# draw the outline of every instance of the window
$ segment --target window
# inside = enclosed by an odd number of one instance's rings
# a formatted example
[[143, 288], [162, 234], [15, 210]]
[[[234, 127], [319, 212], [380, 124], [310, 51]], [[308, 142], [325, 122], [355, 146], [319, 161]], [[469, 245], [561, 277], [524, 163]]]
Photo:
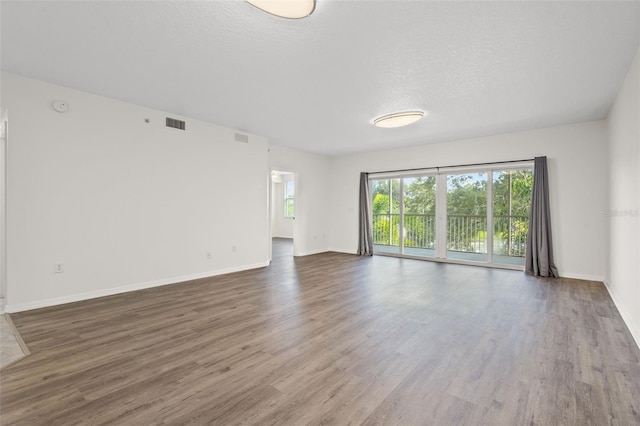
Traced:
[[386, 178], [371, 178], [372, 206], [372, 220], [374, 247], [376, 253], [454, 260], [460, 262], [474, 262], [512, 266], [524, 266], [524, 260], [533, 178], [532, 164], [526, 162], [507, 167], [503, 164], [478, 168], [461, 168], [420, 175], [390, 176]]
[[284, 216], [292, 219], [295, 215], [295, 188], [294, 184], [293, 175], [283, 176], [284, 194]]

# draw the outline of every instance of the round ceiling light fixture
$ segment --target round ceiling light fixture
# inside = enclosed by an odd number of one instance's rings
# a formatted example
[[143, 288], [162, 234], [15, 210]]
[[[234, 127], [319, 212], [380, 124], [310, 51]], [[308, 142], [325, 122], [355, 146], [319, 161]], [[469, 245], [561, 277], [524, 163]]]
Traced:
[[373, 124], [378, 127], [387, 128], [393, 128], [405, 126], [413, 123], [419, 120], [424, 117], [425, 113], [422, 111], [408, 111], [406, 112], [402, 112], [394, 113], [382, 116], [374, 119]]
[[304, 18], [312, 14], [315, 9], [315, 0], [245, 0], [250, 4], [270, 14], [285, 18], [294, 19]]

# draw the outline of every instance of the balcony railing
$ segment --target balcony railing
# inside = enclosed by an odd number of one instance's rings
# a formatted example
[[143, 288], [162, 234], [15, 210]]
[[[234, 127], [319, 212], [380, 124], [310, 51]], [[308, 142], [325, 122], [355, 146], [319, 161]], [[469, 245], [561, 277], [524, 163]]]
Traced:
[[[487, 215], [447, 215], [447, 250], [464, 252], [487, 253]], [[529, 220], [527, 216], [494, 216], [493, 251], [494, 255], [521, 257], [525, 255], [526, 238]], [[404, 214], [404, 247], [434, 249], [436, 236], [436, 224], [435, 215]], [[373, 218], [373, 234], [374, 244], [379, 245], [398, 246], [400, 242], [400, 214], [375, 214]]]
[[525, 257], [526, 244], [529, 222], [529, 216], [515, 216], [494, 216], [494, 222], [493, 253], [500, 255], [521, 257]]

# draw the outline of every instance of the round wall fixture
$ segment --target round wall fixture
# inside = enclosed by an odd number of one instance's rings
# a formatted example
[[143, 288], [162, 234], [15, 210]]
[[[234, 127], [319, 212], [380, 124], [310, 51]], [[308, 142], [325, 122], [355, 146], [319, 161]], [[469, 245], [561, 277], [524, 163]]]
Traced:
[[64, 101], [54, 101], [52, 104], [53, 109], [58, 112], [63, 113], [67, 111], [68, 109], [68, 104]]

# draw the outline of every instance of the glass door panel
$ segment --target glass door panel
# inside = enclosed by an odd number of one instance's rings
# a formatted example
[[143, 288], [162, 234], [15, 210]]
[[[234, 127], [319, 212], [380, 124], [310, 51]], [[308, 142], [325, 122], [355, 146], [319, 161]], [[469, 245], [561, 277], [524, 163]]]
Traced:
[[436, 241], [436, 176], [424, 176], [418, 177], [404, 178], [403, 183], [404, 206], [403, 210], [404, 216], [404, 227], [403, 231], [404, 251], [404, 255], [427, 257], [435, 257]]
[[426, 174], [383, 179], [371, 179], [370, 184], [372, 196], [372, 222], [375, 253], [410, 256], [500, 265], [508, 267], [523, 267], [524, 261], [533, 179], [533, 171], [529, 164], [510, 167], [503, 165], [467, 172]]
[[379, 253], [389, 253], [400, 254], [400, 205], [401, 201], [400, 184], [400, 179], [380, 179], [371, 181], [372, 205], [372, 222], [373, 232], [374, 252]]
[[447, 259], [480, 262], [487, 262], [487, 173], [482, 171], [477, 173], [453, 174], [447, 175]]
[[524, 260], [529, 220], [530, 205], [533, 181], [533, 171], [529, 168], [528, 169], [493, 171], [493, 202], [492, 206], [493, 216], [493, 264], [524, 266]]

